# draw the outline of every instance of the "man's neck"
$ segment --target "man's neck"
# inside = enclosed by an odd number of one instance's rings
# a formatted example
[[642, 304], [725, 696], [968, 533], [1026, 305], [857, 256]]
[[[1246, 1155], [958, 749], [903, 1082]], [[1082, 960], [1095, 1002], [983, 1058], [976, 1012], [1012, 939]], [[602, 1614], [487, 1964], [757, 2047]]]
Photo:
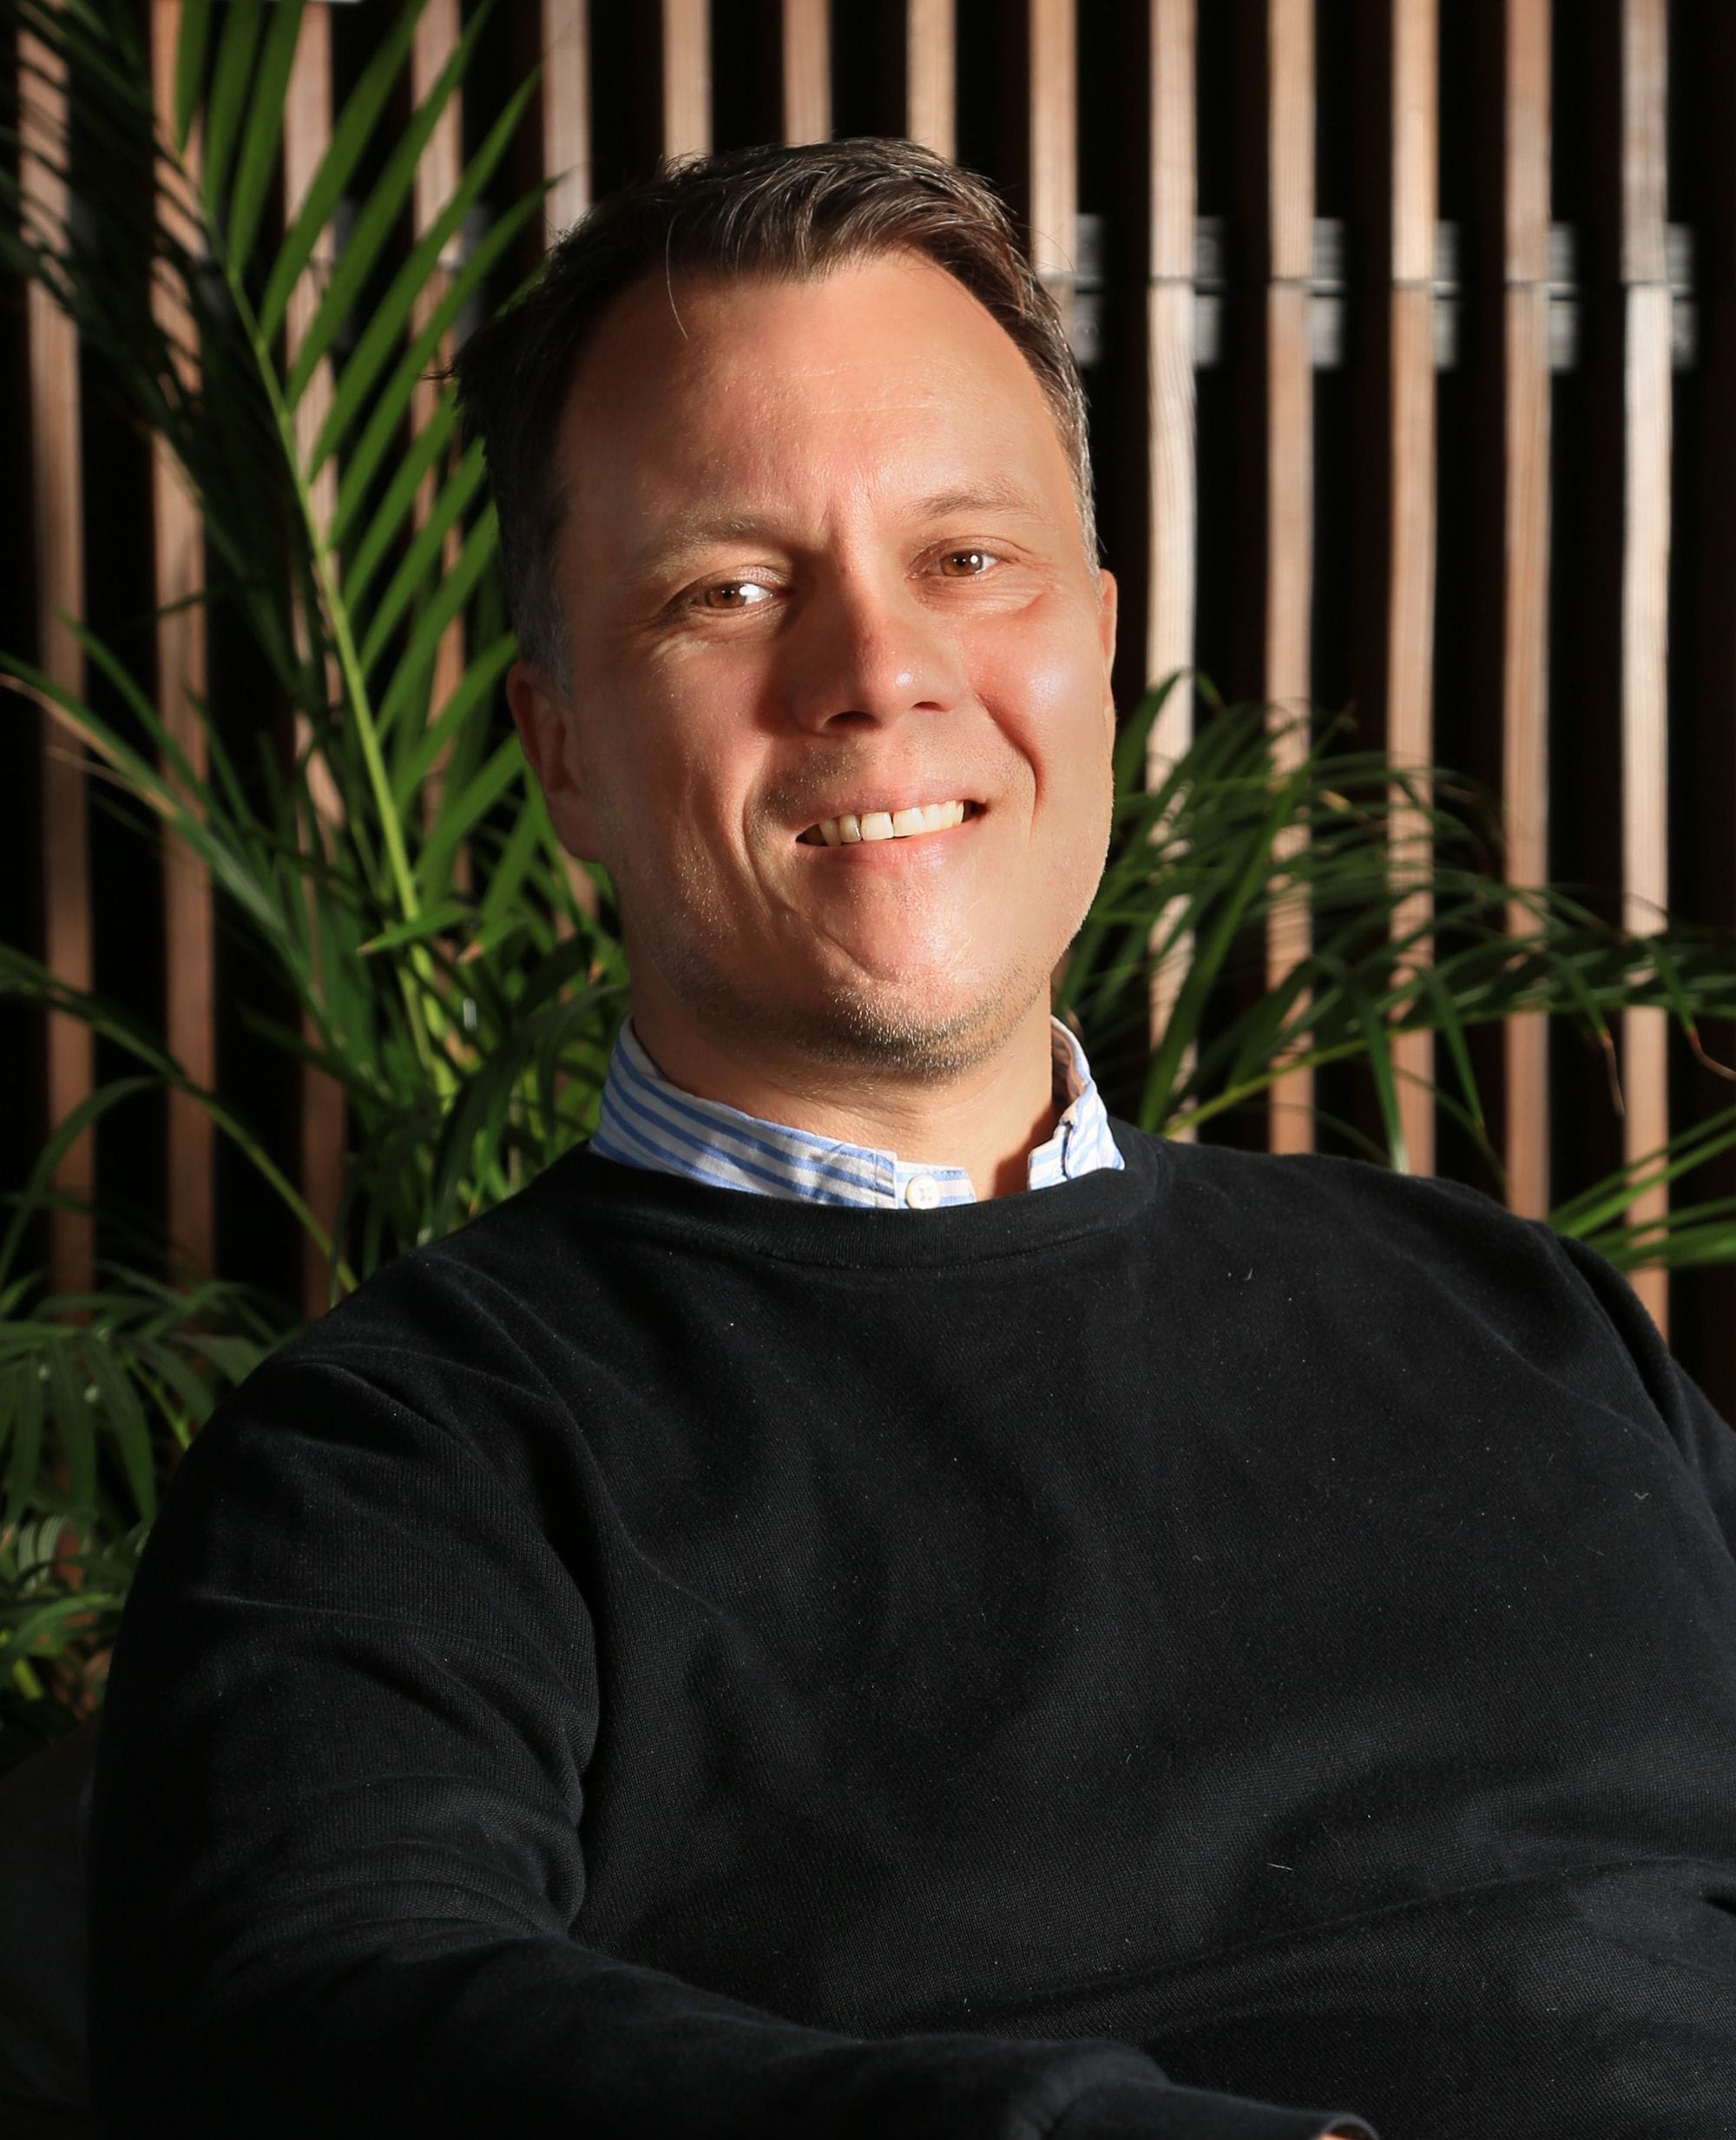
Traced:
[[963, 1168], [979, 1201], [1024, 1190], [1029, 1155], [1054, 1133], [1057, 1118], [1049, 1014], [1040, 1001], [991, 1055], [945, 1077], [916, 1077], [874, 1064], [843, 1064], [759, 1050], [702, 1030], [654, 998], [635, 1005], [635, 1034], [663, 1075], [685, 1090], [764, 1120], [854, 1145], [890, 1151], [907, 1163]]

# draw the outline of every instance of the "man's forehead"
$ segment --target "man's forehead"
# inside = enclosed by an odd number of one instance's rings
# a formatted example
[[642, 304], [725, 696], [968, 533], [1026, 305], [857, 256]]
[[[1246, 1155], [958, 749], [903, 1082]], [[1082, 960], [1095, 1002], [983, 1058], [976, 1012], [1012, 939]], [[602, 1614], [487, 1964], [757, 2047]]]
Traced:
[[701, 402], [719, 392], [742, 392], [767, 421], [827, 406], [844, 419], [876, 407], [896, 418], [903, 398], [914, 421], [926, 411], [939, 414], [963, 398], [1032, 414], [1046, 408], [1046, 398], [1023, 354], [1001, 324], [963, 283], [926, 256], [898, 250], [848, 260], [811, 277], [647, 273], [621, 293], [598, 320], [573, 367], [564, 399], [562, 431], [607, 437], [615, 418], [635, 413], [654, 418], [675, 402]]

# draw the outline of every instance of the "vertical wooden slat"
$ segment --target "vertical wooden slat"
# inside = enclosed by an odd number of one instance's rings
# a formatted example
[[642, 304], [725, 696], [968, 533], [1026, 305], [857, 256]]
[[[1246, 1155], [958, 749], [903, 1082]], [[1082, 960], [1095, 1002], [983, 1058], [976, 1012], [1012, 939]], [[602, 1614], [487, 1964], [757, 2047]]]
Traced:
[[792, 143], [826, 141], [832, 133], [829, 0], [782, 0], [782, 122], [784, 141]]
[[956, 150], [956, 36], [953, 0], [905, 0], [905, 125], [907, 136], [951, 159]]
[[[1150, 249], [1147, 322], [1147, 575], [1145, 676], [1153, 682], [1191, 668], [1194, 658], [1197, 531], [1194, 257], [1197, 197], [1195, 0], [1150, 0]], [[1194, 737], [1194, 697], [1191, 680], [1184, 677], [1172, 690], [1150, 732], [1147, 764], [1154, 786], [1184, 753]], [[1192, 944], [1180, 938], [1170, 956], [1154, 971], [1150, 1007], [1154, 1043], [1165, 1029], [1184, 978]], [[1167, 918], [1159, 925], [1160, 941], [1169, 927]]]
[[[1391, 0], [1391, 231], [1390, 305], [1389, 578], [1386, 596], [1385, 684], [1388, 750], [1396, 765], [1411, 769], [1433, 759], [1433, 648], [1436, 537], [1434, 273], [1438, 201], [1438, 32], [1436, 0]], [[1396, 1035], [1393, 1045], [1401, 1126], [1410, 1169], [1428, 1173], [1434, 1166], [1433, 1038], [1428, 1032]], [[1405, 899], [1395, 918], [1396, 932], [1407, 936], [1426, 924], [1430, 910], [1425, 896]], [[1411, 813], [1401, 811], [1395, 819], [1395, 834], [1405, 854], [1407, 875], [1416, 865], [1420, 828]], [[1420, 945], [1412, 959], [1429, 956]]]
[[[1502, 402], [1503, 476], [1502, 708], [1503, 794], [1508, 829], [1508, 872], [1517, 886], [1540, 886], [1549, 877], [1549, 596], [1550, 563], [1550, 411], [1549, 253], [1551, 138], [1550, 0], [1505, 0], [1503, 41], [1503, 153], [1500, 178], [1503, 267]], [[1509, 1205], [1523, 1216], [1542, 1217], [1551, 1205], [1548, 1023], [1542, 1013], [1529, 1013], [1508, 1020], [1504, 1035], [1506, 1111], [1505, 1157]], [[1523, 927], [1528, 917], [1518, 908], [1514, 926]]]
[[[156, 629], [157, 702], [173, 741], [197, 780], [206, 775], [207, 744], [196, 705], [207, 691], [205, 615], [197, 600], [206, 576], [202, 527], [197, 505], [161, 434], [152, 438], [152, 497], [155, 600], [161, 612]], [[177, 844], [164, 853], [165, 1034], [170, 1053], [196, 1084], [214, 1088], [216, 1075], [215, 924], [208, 872], [198, 858]], [[201, 1274], [215, 1265], [215, 1148], [213, 1119], [192, 1095], [178, 1090], [168, 1094], [167, 1115], [166, 1213], [170, 1236]], [[154, 100], [159, 128], [168, 137], [174, 126], [176, 56], [181, 21], [181, 0], [153, 0], [150, 21]], [[184, 380], [194, 383], [196, 339], [184, 292], [160, 273], [151, 290], [155, 315], [174, 349]], [[190, 248], [196, 243], [194, 222], [169, 188], [159, 187], [159, 219]]]
[[544, 201], [544, 234], [548, 244], [587, 212], [591, 200], [591, 145], [588, 0], [542, 0], [543, 168], [555, 181]]
[[[431, 229], [460, 184], [463, 167], [462, 91], [455, 90], [445, 103], [417, 163], [412, 195], [413, 231], [418, 240]], [[461, 30], [459, 0], [426, 0], [413, 32], [411, 73], [412, 97], [418, 106], [429, 96], [458, 44]], [[442, 635], [437, 650], [430, 705], [437, 714], [462, 681], [466, 659], [463, 619], [455, 617]], [[452, 277], [462, 264], [462, 230], [449, 237], [437, 266], [417, 296], [412, 313], [414, 331], [420, 333], [447, 294]], [[418, 380], [411, 400], [411, 430], [423, 429], [437, 408], [441, 390], [431, 378]], [[430, 773], [423, 803], [430, 823], [438, 811], [447, 761], [444, 754]], [[441, 470], [430, 470], [419, 487], [414, 517], [419, 528], [432, 511]], [[449, 529], [443, 548], [443, 566], [449, 571], [456, 566], [463, 540], [460, 528]], [[443, 369], [451, 361], [453, 346], [450, 329], [441, 339], [435, 362]], [[460, 856], [457, 875], [462, 885], [467, 877], [467, 858]]]
[[[1665, 253], [1667, 0], [1622, 0], [1621, 258], [1624, 327], [1624, 529], [1621, 587], [1621, 762], [1624, 922], [1632, 930], [1654, 928], [1668, 894], [1667, 690], [1672, 405], [1671, 300]], [[1629, 1162], [1660, 1148], [1669, 1136], [1667, 1012], [1647, 1010], [1628, 1011], [1623, 1021], [1624, 1153]], [[1661, 1328], [1667, 1325], [1667, 1273], [1656, 1268], [1634, 1274], [1634, 1286]], [[1668, 1190], [1661, 1185], [1634, 1202], [1629, 1220], [1642, 1223], [1665, 1215]]]
[[[544, 174], [556, 181], [545, 201], [544, 238], [547, 244], [584, 215], [591, 205], [592, 170], [588, 0], [542, 0], [542, 145]], [[600, 903], [595, 882], [575, 859], [565, 857], [566, 878], [581, 910], [594, 916]]]
[[661, 0], [662, 147], [665, 155], [708, 152], [712, 142], [709, 10], [706, 0]]
[[[330, 142], [332, 122], [331, 25], [326, 6], [308, 6], [301, 20], [285, 109], [283, 142], [284, 213], [286, 224], [298, 214]], [[299, 1168], [303, 1195], [315, 1216], [328, 1230], [335, 1226], [341, 1197], [346, 1115], [341, 1085], [312, 1066], [302, 1072]], [[315, 248], [311, 265], [291, 295], [285, 334], [291, 357], [308, 330], [332, 260], [329, 227]], [[297, 450], [307, 456], [332, 403], [332, 380], [329, 359], [319, 364], [295, 410]], [[328, 1303], [330, 1281], [326, 1262], [310, 1237], [303, 1242], [303, 1302], [308, 1315], [321, 1314]], [[328, 459], [312, 486], [315, 516], [327, 525], [336, 501], [336, 464]], [[316, 806], [329, 818], [340, 807], [336, 794], [316, 788]], [[305, 734], [297, 734], [298, 749], [305, 746]]]
[[[1146, 674], [1152, 681], [1192, 666], [1194, 644], [1196, 509], [1194, 252], [1196, 214], [1195, 0], [1151, 0], [1150, 255], [1147, 326], [1149, 526]], [[1172, 694], [1152, 734], [1154, 759], [1172, 763], [1193, 739], [1192, 687], [1185, 682]]]
[[[1264, 296], [1266, 425], [1265, 601], [1262, 689], [1278, 725], [1308, 706], [1311, 691], [1310, 616], [1313, 568], [1313, 403], [1310, 332], [1310, 300], [1315, 194], [1315, 25], [1313, 0], [1268, 0], [1266, 23], [1266, 199], [1268, 280]], [[1313, 1146], [1313, 1077], [1311, 1069], [1286, 1070], [1272, 1089], [1269, 1142], [1274, 1151], [1305, 1151]], [[1297, 905], [1275, 916], [1267, 932], [1267, 985], [1279, 986], [1308, 949], [1307, 912]], [[1293, 731], [1279, 738], [1280, 761], [1292, 764], [1305, 750], [1305, 737]], [[1293, 838], [1281, 846], [1279, 857], [1295, 852]]]
[[1073, 0], [1029, 0], [1029, 223], [1032, 265], [1054, 297], [1070, 334], [1073, 326], [1077, 208], [1076, 31]]
[[[26, 290], [27, 378], [30, 403], [30, 473], [39, 659], [42, 668], [59, 687], [82, 697], [86, 675], [82, 650], [65, 617], [82, 618], [85, 602], [77, 334], [72, 322], [34, 279]], [[45, 713], [41, 727], [44, 961], [61, 982], [89, 991], [93, 978], [92, 915], [83, 752]], [[58, 170], [68, 155], [65, 93], [56, 62], [41, 41], [24, 32], [19, 40], [22, 101], [20, 172], [28, 222], [52, 246], [62, 240], [69, 209], [68, 188]], [[46, 1096], [49, 1123], [57, 1125], [90, 1095], [95, 1082], [92, 1030], [81, 1021], [51, 1015], [46, 1027]], [[56, 1291], [88, 1291], [92, 1277], [93, 1227], [86, 1210], [54, 1209], [48, 1215], [49, 1280]], [[85, 1202], [95, 1189], [95, 1141], [88, 1130], [69, 1149], [55, 1175], [56, 1189]]]

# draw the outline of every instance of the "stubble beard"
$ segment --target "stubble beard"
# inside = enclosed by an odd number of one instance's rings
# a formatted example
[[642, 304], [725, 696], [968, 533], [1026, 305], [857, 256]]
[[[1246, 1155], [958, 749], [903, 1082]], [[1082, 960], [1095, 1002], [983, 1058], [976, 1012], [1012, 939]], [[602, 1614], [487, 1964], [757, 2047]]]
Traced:
[[804, 1064], [837, 1078], [840, 1072], [877, 1083], [890, 1079], [924, 1084], [944, 1084], [990, 1062], [1041, 1002], [1046, 1006], [1055, 964], [1083, 925], [1097, 878], [1075, 902], [1078, 912], [1052, 958], [1029, 955], [984, 977], [970, 995], [943, 1006], [933, 1002], [930, 988], [907, 989], [895, 980], [830, 986], [796, 998], [727, 970], [715, 948], [729, 941], [728, 915], [710, 877], [695, 867], [682, 883], [674, 916], [654, 900], [644, 903], [654, 918], [650, 930], [633, 929], [632, 964], [648, 960], [693, 1021], [734, 1053]]

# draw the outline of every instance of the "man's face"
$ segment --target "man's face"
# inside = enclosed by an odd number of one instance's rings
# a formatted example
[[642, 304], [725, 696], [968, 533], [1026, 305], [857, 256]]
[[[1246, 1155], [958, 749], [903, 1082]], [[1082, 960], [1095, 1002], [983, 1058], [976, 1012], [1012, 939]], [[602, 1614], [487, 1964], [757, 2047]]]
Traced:
[[865, 261], [811, 283], [646, 280], [616, 303], [581, 364], [557, 448], [568, 506], [556, 574], [573, 653], [569, 693], [521, 668], [510, 690], [562, 840], [608, 868], [621, 903], [641, 1028], [683, 1021], [725, 1045], [938, 1073], [986, 1058], [1045, 998], [1049, 971], [1082, 921], [1105, 860], [1111, 800], [1113, 583], [1084, 556], [1069, 466], [1042, 393], [1011, 339], [963, 286], [928, 261], [901, 254]]

